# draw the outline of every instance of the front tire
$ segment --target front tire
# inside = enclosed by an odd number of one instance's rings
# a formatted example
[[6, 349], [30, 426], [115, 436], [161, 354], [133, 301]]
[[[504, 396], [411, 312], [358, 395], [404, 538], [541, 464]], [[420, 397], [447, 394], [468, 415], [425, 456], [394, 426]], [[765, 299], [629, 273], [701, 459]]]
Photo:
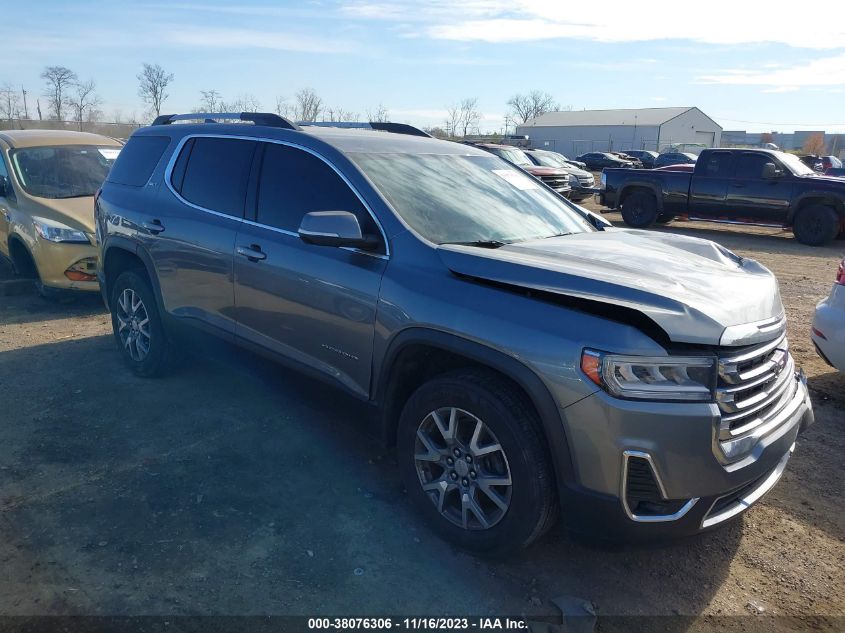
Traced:
[[558, 514], [552, 468], [536, 414], [524, 395], [506, 381], [489, 372], [460, 370], [436, 378], [422, 385], [407, 402], [400, 417], [397, 442], [399, 463], [405, 485], [414, 504], [435, 531], [447, 540], [478, 553], [500, 555], [527, 546], [550, 528]]
[[674, 220], [676, 216], [669, 214], [661, 214], [657, 216], [655, 222], [658, 224], [665, 225], [669, 224]]
[[835, 210], [824, 205], [814, 204], [801, 208], [794, 219], [793, 224], [793, 232], [796, 240], [803, 244], [814, 246], [824, 245], [835, 239], [840, 232], [841, 224], [840, 219]]
[[170, 352], [169, 347], [154, 294], [146, 278], [134, 270], [122, 272], [115, 281], [111, 291], [110, 304], [113, 329], [115, 338], [125, 362], [135, 374], [144, 377], [154, 377], [163, 374], [168, 367]]
[[630, 227], [640, 229], [649, 228], [658, 218], [658, 212], [657, 201], [652, 193], [644, 191], [635, 191], [626, 197], [622, 205], [622, 217], [624, 222]]

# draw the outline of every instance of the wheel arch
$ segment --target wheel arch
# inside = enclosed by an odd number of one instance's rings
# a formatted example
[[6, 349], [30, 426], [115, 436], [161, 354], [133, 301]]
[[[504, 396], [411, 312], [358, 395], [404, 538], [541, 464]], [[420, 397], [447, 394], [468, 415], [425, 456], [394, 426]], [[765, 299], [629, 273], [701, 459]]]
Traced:
[[24, 239], [15, 232], [11, 232], [8, 237], [7, 242], [7, 246], [9, 257], [13, 264], [16, 270], [20, 270], [18, 257], [22, 255], [28, 259], [27, 265], [31, 265], [32, 269], [31, 272], [39, 277], [38, 266], [34, 256], [31, 250]]
[[520, 390], [534, 407], [550, 454], [559, 490], [573, 481], [574, 469], [563, 422], [564, 416], [547, 387], [534, 371], [519, 360], [481, 343], [442, 331], [415, 327], [404, 330], [395, 336], [388, 347], [377, 382], [375, 398], [380, 410], [380, 430], [383, 441], [388, 445], [395, 444], [399, 418], [403, 405], [420, 384], [440, 374], [462, 367], [477, 367], [497, 374]]
[[802, 194], [795, 199], [788, 212], [787, 223], [790, 227], [793, 224], [795, 217], [800, 210], [807, 206], [817, 204], [830, 207], [838, 214], [842, 226], [842, 230], [845, 230], [845, 198], [827, 191], [809, 191]]
[[123, 271], [130, 270], [139, 270], [144, 273], [152, 288], [159, 308], [163, 310], [162, 296], [154, 265], [150, 256], [144, 249], [138, 248], [131, 240], [112, 237], [102, 250], [102, 277], [100, 281], [103, 285], [103, 295], [110, 308], [111, 290], [114, 282]]
[[638, 191], [644, 191], [653, 195], [656, 201], [658, 214], [663, 213], [663, 198], [661, 190], [655, 184], [641, 181], [635, 181], [626, 184], [620, 189], [616, 206], [620, 209], [626, 197]]

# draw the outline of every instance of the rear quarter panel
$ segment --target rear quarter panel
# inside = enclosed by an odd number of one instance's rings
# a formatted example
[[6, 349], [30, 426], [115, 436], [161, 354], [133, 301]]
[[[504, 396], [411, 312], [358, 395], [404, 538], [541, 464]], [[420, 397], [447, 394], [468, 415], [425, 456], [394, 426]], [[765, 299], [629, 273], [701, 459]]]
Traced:
[[604, 171], [606, 182], [602, 198], [603, 205], [613, 209], [619, 208], [624, 197], [634, 188], [644, 188], [653, 192], [658, 202], [658, 208], [663, 212], [670, 213], [682, 213], [687, 211], [689, 192], [692, 174], [681, 172], [656, 172], [649, 170], [627, 169], [608, 169]]

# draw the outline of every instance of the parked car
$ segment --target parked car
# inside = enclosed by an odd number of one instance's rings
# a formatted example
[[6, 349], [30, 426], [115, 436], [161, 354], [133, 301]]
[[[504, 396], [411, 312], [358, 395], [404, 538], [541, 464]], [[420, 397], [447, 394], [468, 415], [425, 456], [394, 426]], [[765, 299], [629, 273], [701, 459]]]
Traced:
[[619, 169], [605, 171], [602, 177], [600, 198], [603, 205], [613, 209], [621, 209], [623, 220], [633, 228], [646, 228], [654, 222], [667, 222], [678, 215], [691, 219], [767, 225], [791, 228], [797, 241], [810, 245], [823, 245], [836, 238], [845, 228], [845, 183], [840, 179], [818, 175], [793, 155], [771, 150], [743, 149], [709, 149], [702, 151], [692, 173], [659, 170], [641, 171]]
[[600, 171], [606, 168], [630, 168], [634, 165], [629, 161], [624, 161], [609, 153], [605, 152], [590, 152], [578, 156], [577, 159], [585, 164], [587, 169], [591, 171]]
[[823, 162], [821, 157], [815, 155], [811, 155], [807, 154], [800, 157], [800, 161], [808, 167], [814, 171], [819, 172], [825, 171], [824, 170]]
[[554, 152], [559, 154], [565, 162], [573, 166], [583, 170], [587, 169], [586, 163], [576, 160], [568, 158], [567, 156], [559, 152]]
[[519, 167], [541, 181], [563, 197], [569, 197], [573, 190], [573, 184], [577, 185], [577, 178], [574, 183], [568, 170], [557, 167], [548, 167], [535, 164], [522, 149], [512, 146], [489, 143], [474, 143], [473, 145], [493, 154], [513, 165]]
[[841, 160], [835, 156], [821, 156], [822, 166], [822, 171], [826, 172], [829, 169], [839, 169], [843, 168], [843, 164]]
[[690, 153], [678, 152], [671, 151], [673, 152], [665, 152], [659, 155], [654, 162], [654, 167], [660, 167], [683, 164], [695, 164], [698, 157], [694, 154]]
[[828, 297], [817, 304], [811, 331], [811, 338], [820, 357], [831, 366], [840, 371], [845, 371], [845, 259], [839, 265], [835, 281]]
[[629, 150], [624, 153], [639, 160], [645, 168], [651, 169], [655, 167], [655, 161], [659, 155], [656, 151], [642, 150]]
[[96, 291], [96, 249], [94, 245], [93, 198], [122, 146], [113, 139], [95, 134], [67, 131], [39, 130], [1, 130], [0, 135], [0, 255], [10, 260], [16, 273], [22, 276], [35, 278], [39, 292], [46, 297], [54, 297], [73, 291]]
[[620, 152], [608, 152], [621, 160], [629, 162], [632, 164], [632, 168], [639, 169], [643, 168], [643, 163], [638, 159], [626, 153]]
[[595, 194], [595, 179], [592, 173], [575, 167], [565, 160], [563, 156], [555, 152], [534, 149], [536, 150], [525, 150], [525, 153], [534, 164], [539, 166], [557, 168], [563, 169], [576, 178], [572, 192], [569, 197], [573, 200], [581, 201]]
[[472, 550], [499, 552], [528, 545], [552, 526], [560, 505], [571, 527], [647, 538], [696, 533], [730, 521], [772, 488], [783, 472], [800, 431], [814, 421], [805, 381], [788, 352], [785, 317], [775, 276], [763, 266], [706, 240], [605, 227], [519, 169], [480, 148], [433, 139], [409, 126], [377, 124], [383, 131], [298, 126], [273, 114], [213, 115], [247, 119], [257, 123], [171, 123], [204, 115], [163, 116], [131, 136], [96, 201], [101, 286], [122, 358], [140, 376], [161, 375], [181, 332], [203, 329], [309, 372], [372, 406], [384, 440], [397, 446], [398, 468], [411, 501], [441, 535]]

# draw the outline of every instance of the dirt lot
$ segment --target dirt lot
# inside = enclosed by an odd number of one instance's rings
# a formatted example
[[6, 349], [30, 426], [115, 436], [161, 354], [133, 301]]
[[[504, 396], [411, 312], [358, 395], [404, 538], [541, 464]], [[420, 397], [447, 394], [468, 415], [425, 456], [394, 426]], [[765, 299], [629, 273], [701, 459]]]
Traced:
[[[777, 273], [788, 312], [793, 353], [808, 374], [818, 421], [802, 438], [784, 477], [769, 496], [737, 522], [703, 537], [660, 547], [599, 546], [556, 532], [511, 561], [493, 562], [474, 558], [441, 542], [419, 524], [400, 488], [392, 454], [371, 441], [358, 424], [365, 415], [358, 405], [323, 387], [243, 353], [193, 360], [178, 374], [156, 382], [134, 378], [122, 365], [111, 340], [108, 318], [97, 299], [56, 306], [34, 296], [0, 297], [0, 381], [4, 391], [0, 429], [0, 614], [422, 614], [556, 614], [552, 600], [565, 594], [592, 600], [599, 614], [824, 615], [826, 620], [782, 619], [767, 621], [766, 628], [840, 630], [845, 623], [845, 474], [845, 380], [818, 359], [807, 335], [814, 305], [828, 291], [845, 244], [815, 250], [800, 245], [781, 232], [678, 223], [666, 229], [717, 240], [738, 253], [756, 258]], [[673, 630], [686, 630], [691, 621], [677, 621]]]

